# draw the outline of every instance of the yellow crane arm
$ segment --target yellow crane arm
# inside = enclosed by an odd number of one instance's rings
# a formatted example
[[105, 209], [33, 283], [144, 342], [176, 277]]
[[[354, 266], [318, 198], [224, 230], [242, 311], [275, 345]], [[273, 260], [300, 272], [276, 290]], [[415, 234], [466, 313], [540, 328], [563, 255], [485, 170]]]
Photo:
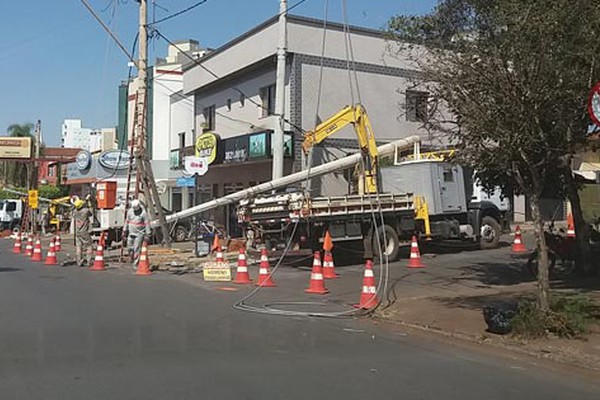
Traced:
[[371, 124], [365, 109], [363, 105], [347, 106], [330, 118], [320, 124], [313, 130], [306, 133], [304, 139], [302, 146], [306, 154], [311, 148], [337, 132], [349, 124], [352, 125], [357, 135], [359, 146], [363, 155], [365, 170], [365, 191], [368, 193], [377, 193], [378, 155], [377, 147]]

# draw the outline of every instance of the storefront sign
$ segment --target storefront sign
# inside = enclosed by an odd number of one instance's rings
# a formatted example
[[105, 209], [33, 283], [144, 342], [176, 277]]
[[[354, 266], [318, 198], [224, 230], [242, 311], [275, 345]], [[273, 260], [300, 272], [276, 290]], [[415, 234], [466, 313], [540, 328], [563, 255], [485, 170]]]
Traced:
[[256, 158], [261, 158], [269, 156], [268, 151], [270, 148], [268, 145], [268, 139], [270, 139], [270, 135], [266, 132], [251, 134], [249, 137], [249, 158], [253, 159]]
[[231, 138], [226, 139], [224, 144], [225, 150], [224, 163], [237, 163], [247, 161], [248, 157], [248, 135]]
[[227, 262], [206, 262], [203, 267], [203, 277], [205, 281], [231, 281], [231, 270]]
[[77, 154], [76, 159], [76, 165], [79, 170], [84, 170], [88, 169], [91, 165], [91, 155], [89, 151], [83, 150]]
[[38, 207], [38, 190], [29, 190], [28, 193], [28, 203], [29, 207], [33, 209], [37, 209]]
[[31, 158], [31, 138], [15, 137], [0, 137], [0, 158], [19, 159], [27, 159]]
[[205, 174], [208, 170], [209, 163], [207, 159], [202, 157], [191, 157], [189, 156], [185, 158], [185, 170], [188, 174], [192, 175], [197, 174], [201, 176]]
[[207, 158], [208, 164], [212, 164], [216, 160], [217, 156], [219, 138], [215, 134], [210, 132], [206, 132], [200, 136], [196, 139], [195, 148], [195, 156], [198, 157]]
[[179, 187], [195, 187], [195, 177], [183, 178], [177, 178], [176, 182], [176, 186]]
[[109, 169], [125, 169], [129, 167], [130, 163], [130, 152], [123, 150], [109, 150], [100, 154], [98, 161], [102, 167]]

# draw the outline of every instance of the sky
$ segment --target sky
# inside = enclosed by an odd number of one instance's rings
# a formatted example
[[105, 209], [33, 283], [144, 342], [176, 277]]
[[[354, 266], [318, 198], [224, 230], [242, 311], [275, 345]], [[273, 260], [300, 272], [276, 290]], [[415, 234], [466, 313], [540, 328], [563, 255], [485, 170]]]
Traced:
[[[44, 140], [50, 147], [59, 145], [62, 120], [70, 118], [82, 119], [84, 127], [91, 128], [115, 127], [117, 119], [118, 85], [128, 77], [127, 58], [86, 9], [80, 0], [1, 0], [0, 5], [0, 135], [5, 135], [10, 124], [41, 121]], [[280, 0], [208, 0], [187, 13], [155, 26], [169, 40], [197, 39], [202, 47], [216, 48], [278, 13]], [[383, 28], [390, 17], [400, 14], [410, 15], [427, 13], [437, 4], [437, 0], [346, 0], [349, 24], [378, 29]], [[131, 48], [137, 31], [138, 15], [138, 3], [134, 0], [88, 0], [91, 5], [111, 28], [127, 48]], [[195, 4], [199, 0], [149, 0], [149, 21], [162, 18]], [[290, 13], [322, 19], [326, 0], [306, 0]], [[165, 57], [168, 43], [161, 39], [152, 39], [149, 43], [149, 59], [151, 65], [156, 57]], [[329, 0], [328, 20], [342, 22], [342, 0]], [[293, 6], [299, 0], [288, 0], [288, 6]]]

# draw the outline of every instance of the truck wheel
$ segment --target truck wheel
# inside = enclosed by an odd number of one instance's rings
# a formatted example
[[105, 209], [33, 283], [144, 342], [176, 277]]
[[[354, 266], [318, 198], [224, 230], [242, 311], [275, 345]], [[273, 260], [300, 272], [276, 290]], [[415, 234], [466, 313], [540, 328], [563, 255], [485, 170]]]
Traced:
[[481, 222], [480, 237], [480, 249], [488, 249], [497, 248], [498, 246], [501, 233], [501, 229], [500, 225], [493, 217], [489, 216], [483, 217]]
[[180, 225], [177, 225], [173, 234], [173, 238], [175, 242], [181, 242], [185, 241], [188, 235], [187, 229], [184, 227]]
[[378, 257], [382, 254], [387, 255], [388, 259], [391, 261], [398, 259], [400, 249], [400, 245], [398, 236], [395, 230], [391, 227], [387, 225], [383, 225], [385, 226], [378, 228], [379, 238], [379, 243], [377, 237], [374, 233], [373, 240], [373, 247], [374, 255]]

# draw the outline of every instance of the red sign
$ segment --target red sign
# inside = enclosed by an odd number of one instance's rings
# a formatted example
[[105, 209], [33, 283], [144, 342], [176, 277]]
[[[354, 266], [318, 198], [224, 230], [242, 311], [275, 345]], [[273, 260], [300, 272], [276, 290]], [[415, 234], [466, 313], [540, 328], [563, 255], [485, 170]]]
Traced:
[[600, 81], [594, 85], [591, 91], [588, 100], [588, 112], [590, 117], [596, 126], [600, 126]]

